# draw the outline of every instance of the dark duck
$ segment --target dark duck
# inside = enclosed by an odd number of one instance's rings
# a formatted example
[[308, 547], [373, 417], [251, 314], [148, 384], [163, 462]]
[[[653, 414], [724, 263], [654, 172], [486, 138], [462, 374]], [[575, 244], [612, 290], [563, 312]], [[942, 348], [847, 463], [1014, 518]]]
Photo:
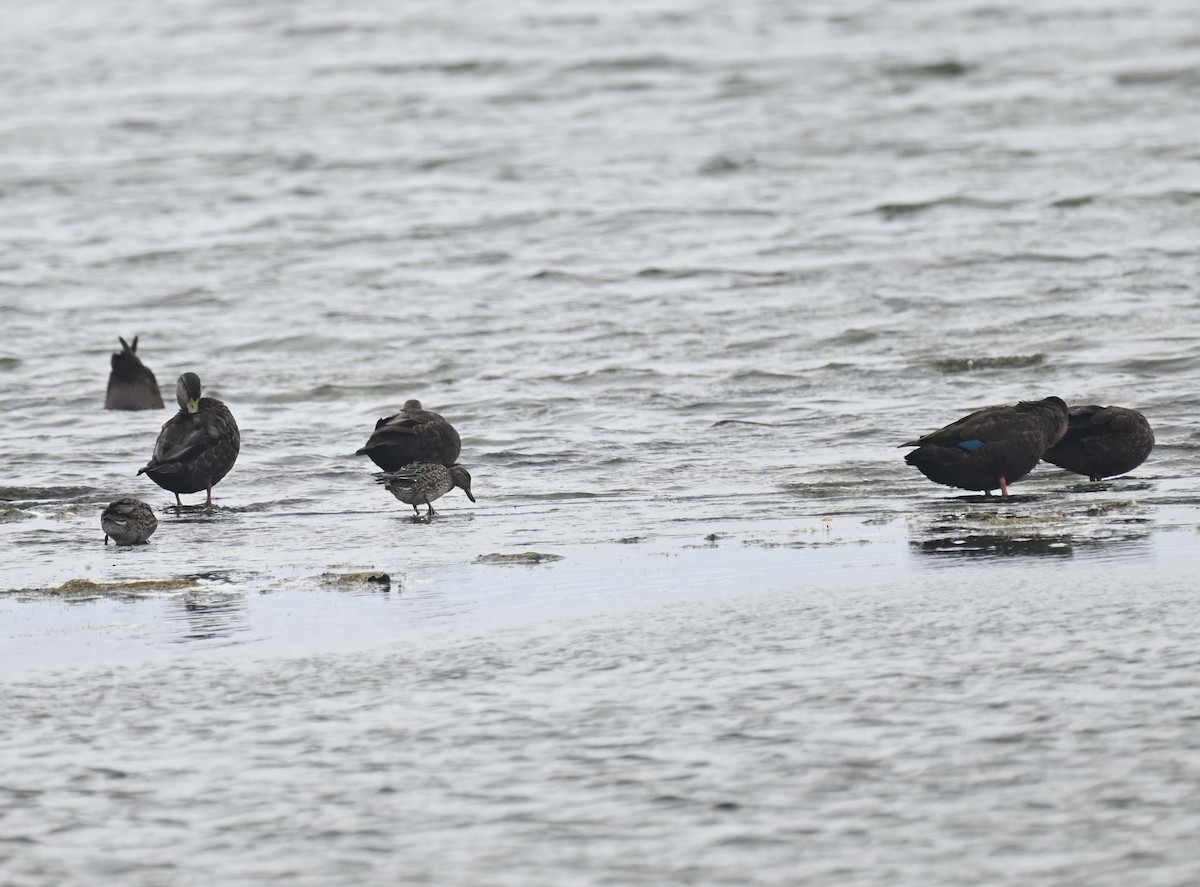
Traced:
[[374, 432], [363, 447], [356, 451], [356, 455], [366, 455], [385, 472], [393, 472], [415, 463], [434, 463], [449, 467], [454, 466], [461, 452], [461, 442], [459, 434], [447, 420], [439, 414], [422, 408], [420, 401], [414, 399], [406, 402], [399, 413], [377, 420]]
[[941, 429], [901, 445], [918, 448], [906, 455], [905, 460], [934, 482], [990, 495], [992, 490], [999, 489], [1004, 496], [1008, 495], [1008, 485], [1019, 481], [1031, 471], [1047, 450], [1064, 435], [1068, 422], [1068, 407], [1059, 397], [1048, 397], [1038, 401], [1022, 401], [1014, 406], [995, 406], [976, 411]]
[[218, 399], [201, 396], [201, 379], [194, 373], [188, 372], [180, 376], [176, 385], [176, 398], [180, 406], [180, 411], [163, 425], [156, 442], [152, 459], [137, 474], [144, 473], [159, 486], [175, 494], [177, 505], [181, 505], [179, 494], [207, 491], [206, 507], [212, 507], [212, 488], [232, 469], [240, 449], [240, 436], [237, 424], [228, 408]]
[[1072, 472], [1087, 476], [1093, 481], [1129, 472], [1143, 463], [1155, 445], [1154, 433], [1144, 415], [1136, 410], [1114, 406], [1092, 405], [1071, 407], [1069, 415], [1069, 424], [1065, 435], [1042, 456], [1044, 460]]
[[154, 373], [144, 365], [137, 355], [138, 337], [134, 336], [132, 344], [119, 337], [122, 350], [111, 356], [111, 369], [106, 392], [105, 408], [112, 410], [135, 410], [160, 409], [165, 406]]

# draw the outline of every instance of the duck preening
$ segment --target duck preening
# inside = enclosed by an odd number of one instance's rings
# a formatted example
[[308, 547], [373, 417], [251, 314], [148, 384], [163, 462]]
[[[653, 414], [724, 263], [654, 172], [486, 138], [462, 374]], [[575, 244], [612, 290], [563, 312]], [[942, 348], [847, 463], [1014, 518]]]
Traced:
[[212, 507], [212, 489], [232, 468], [240, 449], [239, 429], [229, 409], [218, 399], [201, 396], [201, 381], [197, 374], [189, 372], [180, 376], [176, 385], [176, 398], [180, 406], [180, 411], [163, 425], [156, 442], [152, 459], [137, 474], [144, 473], [159, 486], [175, 494], [177, 505], [181, 505], [179, 494], [207, 491], [206, 507]]
[[111, 537], [117, 545], [145, 544], [157, 528], [158, 522], [149, 504], [134, 498], [123, 498], [113, 502], [105, 508], [101, 516], [101, 525], [105, 535], [105, 546]]
[[1047, 450], [1064, 435], [1068, 422], [1068, 407], [1059, 397], [1048, 397], [1038, 401], [1022, 401], [1014, 406], [995, 406], [976, 411], [938, 430], [899, 446], [917, 448], [905, 456], [905, 461], [934, 482], [990, 495], [991, 490], [1000, 489], [1003, 496], [1008, 496], [1008, 485], [1019, 481], [1029, 473]]
[[160, 409], [165, 406], [154, 373], [144, 365], [137, 355], [138, 337], [134, 336], [131, 344], [119, 336], [122, 349], [111, 356], [111, 369], [106, 392], [105, 408], [112, 410], [133, 410]]
[[472, 503], [476, 501], [471, 490], [471, 477], [467, 470], [460, 465], [446, 466], [439, 463], [426, 462], [410, 464], [397, 471], [376, 475], [376, 481], [384, 485], [399, 501], [412, 505], [416, 514], [420, 515], [418, 504], [424, 504], [428, 507], [427, 516], [435, 515], [431, 502], [441, 497], [457, 486], [462, 489]]
[[356, 451], [356, 455], [367, 455], [383, 471], [392, 473], [415, 463], [434, 463], [449, 467], [455, 464], [461, 452], [461, 442], [459, 434], [445, 418], [437, 413], [423, 409], [419, 400], [411, 399], [406, 402], [399, 413], [377, 420], [374, 432], [363, 447]]
[[1044, 460], [1072, 472], [1087, 476], [1093, 481], [1129, 472], [1143, 463], [1155, 445], [1153, 430], [1143, 414], [1133, 409], [1114, 406], [1103, 407], [1095, 404], [1070, 408], [1068, 427], [1063, 437], [1042, 455]]

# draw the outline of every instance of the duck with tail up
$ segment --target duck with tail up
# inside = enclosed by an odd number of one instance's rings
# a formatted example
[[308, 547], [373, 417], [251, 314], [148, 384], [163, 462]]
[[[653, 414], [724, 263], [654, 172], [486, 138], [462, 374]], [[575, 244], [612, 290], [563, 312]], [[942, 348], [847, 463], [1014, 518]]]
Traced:
[[428, 509], [426, 517], [435, 515], [431, 502], [441, 497], [457, 486], [462, 489], [471, 502], [476, 502], [471, 490], [471, 476], [462, 465], [445, 466], [439, 463], [412, 463], [397, 471], [384, 473], [376, 476], [376, 481], [381, 484], [400, 501], [413, 506], [415, 514], [420, 515], [418, 504], [425, 504]]
[[356, 455], [367, 455], [384, 472], [393, 472], [415, 463], [434, 463], [449, 467], [454, 466], [461, 452], [461, 438], [454, 428], [441, 414], [423, 409], [419, 400], [409, 399], [399, 413], [377, 420], [374, 432], [363, 447], [356, 451]]
[[936, 431], [900, 445], [917, 448], [905, 456], [905, 461], [936, 483], [984, 493], [990, 496], [993, 489], [1000, 489], [1003, 496], [1008, 496], [1008, 486], [1025, 477], [1036, 465], [1047, 449], [1059, 440], [1067, 430], [1068, 412], [1066, 403], [1058, 397], [1048, 397], [1038, 401], [1022, 401], [1014, 406], [995, 406], [976, 411]]
[[1094, 404], [1070, 408], [1068, 428], [1064, 436], [1042, 456], [1044, 460], [1072, 472], [1088, 476], [1091, 481], [1099, 481], [1104, 478], [1127, 473], [1143, 463], [1154, 447], [1155, 441], [1153, 430], [1143, 414], [1135, 410], [1116, 406], [1103, 407]]
[[180, 411], [164, 424], [156, 441], [152, 459], [137, 474], [144, 473], [159, 486], [175, 494], [177, 506], [182, 506], [179, 494], [207, 491], [206, 507], [212, 508], [212, 489], [232, 468], [240, 449], [240, 433], [234, 417], [224, 403], [215, 398], [201, 397], [201, 381], [197, 374], [189, 372], [180, 376], [176, 385], [176, 396]]
[[122, 350], [111, 356], [111, 370], [106, 391], [105, 410], [133, 410], [162, 409], [164, 405], [159, 387], [153, 372], [145, 366], [137, 355], [138, 337], [134, 336], [131, 344], [119, 336]]

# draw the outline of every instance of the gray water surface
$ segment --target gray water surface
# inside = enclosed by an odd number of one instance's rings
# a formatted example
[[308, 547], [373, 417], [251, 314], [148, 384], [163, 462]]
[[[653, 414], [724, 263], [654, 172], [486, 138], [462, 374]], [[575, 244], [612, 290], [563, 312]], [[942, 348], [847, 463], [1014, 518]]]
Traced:
[[[0, 665], [6, 729], [0, 732], [0, 880], [16, 884], [969, 884], [1194, 884], [1200, 877], [1194, 646], [1200, 387], [1200, 21], [1193, 2], [640, 3], [100, 3], [0, 8]], [[984, 405], [1053, 395], [1144, 410], [1159, 446], [1133, 475], [1096, 484], [1042, 464], [1002, 502], [935, 486], [903, 464], [898, 444]], [[165, 391], [188, 369], [238, 417], [243, 451], [207, 514], [137, 476], [169, 411], [120, 414], [100, 409], [115, 338], [134, 336]], [[358, 449], [374, 425], [414, 396], [459, 428], [478, 503], [452, 492], [425, 522], [378, 487]], [[99, 510], [126, 494], [154, 504], [161, 524], [148, 547], [103, 546]]]

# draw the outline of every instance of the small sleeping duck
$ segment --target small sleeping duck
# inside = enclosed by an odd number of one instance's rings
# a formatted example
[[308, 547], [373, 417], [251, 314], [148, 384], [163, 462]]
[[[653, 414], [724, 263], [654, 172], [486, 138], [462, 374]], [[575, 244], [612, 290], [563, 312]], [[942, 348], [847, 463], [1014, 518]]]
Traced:
[[180, 376], [176, 385], [176, 396], [180, 411], [163, 425], [156, 442], [152, 459], [137, 474], [144, 473], [159, 486], [175, 494], [177, 505], [182, 506], [179, 494], [207, 491], [206, 507], [212, 508], [212, 488], [232, 469], [240, 449], [240, 433], [234, 417], [224, 403], [215, 398], [201, 397], [201, 381], [197, 374], [189, 372]]
[[1072, 472], [1088, 476], [1091, 481], [1098, 481], [1104, 478], [1127, 473], [1143, 463], [1155, 445], [1153, 430], [1143, 414], [1133, 409], [1113, 406], [1104, 407], [1093, 405], [1071, 407], [1068, 428], [1062, 439], [1047, 450], [1042, 459]]
[[999, 488], [1003, 496], [1008, 496], [1008, 485], [1025, 477], [1036, 465], [1047, 449], [1059, 440], [1067, 430], [1068, 412], [1066, 403], [1057, 396], [1037, 401], [1023, 401], [1013, 406], [989, 407], [972, 413], [943, 428], [901, 445], [918, 447], [904, 458], [933, 482], [991, 495], [991, 490]]
[[137, 355], [138, 337], [134, 336], [132, 345], [119, 336], [122, 351], [113, 354], [111, 358], [111, 369], [106, 392], [105, 409], [116, 410], [133, 410], [162, 409], [164, 405], [159, 387], [153, 372], [145, 366]]
[[113, 502], [105, 508], [101, 516], [101, 526], [105, 533], [105, 546], [111, 537], [117, 546], [145, 544], [157, 528], [158, 522], [150, 506], [141, 500], [130, 498], [123, 498]]
[[457, 486], [462, 489], [472, 502], [476, 501], [471, 490], [471, 476], [462, 465], [445, 466], [439, 463], [412, 463], [398, 471], [376, 475], [376, 481], [382, 484], [400, 501], [413, 506], [415, 514], [420, 515], [418, 504], [425, 504], [428, 509], [426, 516], [433, 516], [435, 512], [431, 502], [441, 497]]
[[415, 463], [436, 463], [450, 468], [456, 463], [461, 451], [460, 435], [445, 418], [437, 413], [423, 409], [419, 400], [411, 399], [406, 402], [399, 413], [378, 420], [374, 432], [363, 447], [356, 451], [356, 455], [368, 455], [384, 472], [393, 472]]

